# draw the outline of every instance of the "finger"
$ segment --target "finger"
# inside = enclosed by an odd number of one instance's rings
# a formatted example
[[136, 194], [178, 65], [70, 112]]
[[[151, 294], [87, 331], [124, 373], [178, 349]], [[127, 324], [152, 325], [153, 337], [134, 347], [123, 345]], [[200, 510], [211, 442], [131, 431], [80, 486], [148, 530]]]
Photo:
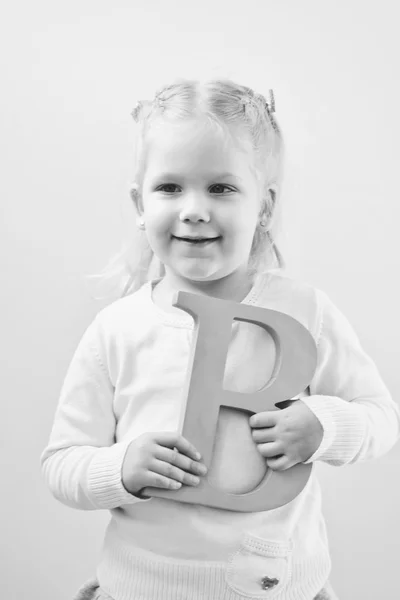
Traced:
[[271, 457], [273, 458], [268, 458], [266, 461], [267, 465], [271, 470], [278, 471], [283, 471], [289, 469], [292, 465], [286, 455], [280, 455], [282, 456]]
[[197, 450], [189, 441], [177, 432], [163, 432], [155, 435], [154, 440], [158, 444], [172, 449], [176, 447], [178, 451], [190, 457], [195, 460], [199, 460], [201, 457], [200, 453]]
[[275, 457], [282, 454], [282, 446], [280, 443], [276, 442], [273, 442], [269, 443], [257, 444], [257, 448], [261, 455], [265, 457], [266, 458], [270, 458]]
[[152, 471], [147, 471], [146, 483], [143, 489], [145, 489], [148, 487], [153, 487], [165, 489], [169, 489], [176, 490], [182, 487], [182, 483], [156, 472]]
[[272, 442], [276, 441], [276, 431], [275, 427], [269, 427], [271, 428], [255, 429], [252, 430], [252, 437], [255, 443], [263, 443]]
[[197, 461], [191, 459], [175, 450], [158, 445], [155, 450], [154, 457], [158, 459], [171, 464], [187, 472], [190, 472], [199, 475], [206, 475], [207, 469], [204, 464]]
[[198, 485], [200, 481], [199, 477], [193, 475], [184, 471], [173, 465], [168, 462], [165, 462], [154, 458], [149, 466], [149, 470], [153, 472], [158, 473], [164, 476], [169, 479], [175, 480], [186, 485]]
[[262, 428], [275, 426], [278, 422], [279, 415], [279, 411], [269, 411], [257, 413], [251, 416], [249, 420], [250, 427], [258, 427], [256, 428], [262, 427]]

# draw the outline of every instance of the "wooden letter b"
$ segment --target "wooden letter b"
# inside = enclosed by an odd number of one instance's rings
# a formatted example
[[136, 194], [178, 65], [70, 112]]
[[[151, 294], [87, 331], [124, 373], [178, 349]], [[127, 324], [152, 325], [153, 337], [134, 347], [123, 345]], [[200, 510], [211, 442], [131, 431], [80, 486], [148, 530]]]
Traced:
[[[184, 395], [185, 404], [182, 409], [180, 431], [199, 451], [206, 466], [211, 466], [220, 407], [223, 406], [251, 413], [279, 410], [276, 404], [292, 398], [305, 390], [310, 383], [316, 367], [317, 351], [313, 337], [305, 327], [291, 316], [277, 311], [180, 291], [174, 305], [191, 314], [195, 322], [195, 328]], [[298, 464], [284, 471], [273, 471], [268, 469], [264, 478], [252, 491], [242, 494], [229, 493], [211, 484], [206, 476], [201, 478], [200, 484], [195, 487], [185, 485], [178, 491], [149, 487], [142, 491], [146, 495], [230, 510], [248, 512], [271, 510], [292, 501], [304, 488], [310, 476], [312, 465]], [[274, 340], [277, 358], [271, 379], [261, 390], [251, 393], [243, 393], [223, 389], [225, 367], [234, 320], [252, 323], [267, 330]]]

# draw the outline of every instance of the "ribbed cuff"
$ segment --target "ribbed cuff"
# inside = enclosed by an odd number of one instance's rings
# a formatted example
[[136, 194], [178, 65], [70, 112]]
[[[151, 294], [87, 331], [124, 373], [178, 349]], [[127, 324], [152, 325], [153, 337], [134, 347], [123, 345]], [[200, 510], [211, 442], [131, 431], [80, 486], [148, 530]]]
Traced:
[[338, 466], [350, 463], [355, 457], [359, 451], [367, 431], [366, 417], [360, 406], [336, 397], [317, 395], [301, 398], [301, 399], [315, 415], [321, 423], [324, 432], [320, 446], [316, 451], [304, 464], [308, 464], [320, 460]]
[[110, 509], [118, 507], [125, 504], [132, 504], [140, 502], [148, 502], [152, 498], [139, 498], [129, 493], [122, 484], [122, 466], [130, 441], [113, 444], [113, 446], [104, 448], [99, 448], [89, 466], [88, 471], [88, 490], [93, 496], [94, 501], [99, 508]]

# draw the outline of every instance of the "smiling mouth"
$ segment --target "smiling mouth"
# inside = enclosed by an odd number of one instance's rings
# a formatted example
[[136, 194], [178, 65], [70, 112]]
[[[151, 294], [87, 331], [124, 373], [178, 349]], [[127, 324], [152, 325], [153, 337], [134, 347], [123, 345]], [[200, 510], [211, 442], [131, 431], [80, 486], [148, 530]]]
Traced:
[[197, 245], [206, 245], [219, 240], [221, 236], [211, 238], [199, 237], [182, 237], [172, 236], [172, 238], [184, 243], [192, 244]]

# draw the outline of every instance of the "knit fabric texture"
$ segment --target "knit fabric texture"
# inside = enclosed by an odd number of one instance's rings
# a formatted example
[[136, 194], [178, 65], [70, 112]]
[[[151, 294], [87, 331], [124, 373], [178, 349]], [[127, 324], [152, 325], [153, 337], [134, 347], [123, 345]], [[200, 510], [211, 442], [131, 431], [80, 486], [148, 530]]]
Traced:
[[[308, 387], [294, 396], [312, 411], [323, 428], [321, 444], [305, 463], [313, 466], [306, 486], [292, 501], [272, 509], [255, 512], [239, 512], [162, 497], [140, 498], [128, 493], [122, 482], [121, 472], [125, 455], [133, 439], [147, 432], [176, 431], [180, 426], [184, 404], [183, 394], [194, 334], [194, 320], [187, 312], [163, 310], [153, 302], [152, 291], [158, 280], [149, 282], [132, 295], [115, 301], [100, 311], [84, 332], [72, 359], [63, 384], [48, 445], [41, 456], [43, 476], [54, 497], [66, 505], [80, 510], [109, 510], [110, 518], [96, 575], [102, 593], [114, 600], [266, 600], [310, 600], [321, 597], [331, 570], [329, 546], [321, 504], [321, 492], [314, 466], [317, 461], [338, 467], [379, 457], [390, 450], [400, 435], [400, 414], [372, 359], [367, 355], [349, 322], [323, 291], [279, 273], [271, 273], [259, 278], [242, 303], [285, 313], [300, 323], [312, 336], [317, 349], [317, 366]], [[273, 338], [265, 328], [235, 320], [225, 368], [224, 388], [245, 394], [260, 390], [273, 375], [277, 350]], [[216, 471], [219, 484], [236, 490], [254, 475], [252, 466], [237, 441], [248, 424], [248, 416], [229, 413], [222, 446], [228, 449]]]

